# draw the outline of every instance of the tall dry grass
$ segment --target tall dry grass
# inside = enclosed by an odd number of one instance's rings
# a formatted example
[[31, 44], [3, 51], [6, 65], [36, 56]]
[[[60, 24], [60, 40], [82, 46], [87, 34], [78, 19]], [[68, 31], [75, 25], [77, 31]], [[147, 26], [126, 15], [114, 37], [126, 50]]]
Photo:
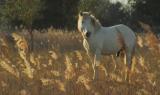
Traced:
[[[159, 56], [160, 52], [159, 41], [154, 34], [151, 29], [146, 28], [144, 24], [141, 23], [144, 29], [145, 30], [150, 31], [143, 34], [137, 34], [138, 38], [137, 37], [138, 50], [135, 57], [133, 73], [131, 79], [131, 84], [128, 84], [124, 79], [125, 70], [125, 66], [123, 62], [123, 57], [119, 57], [114, 59], [110, 56], [105, 56], [101, 58], [101, 67], [99, 71], [100, 72], [98, 80], [92, 80], [93, 72], [91, 62], [83, 48], [82, 43], [82, 38], [78, 32], [70, 32], [66, 30], [56, 30], [52, 28], [47, 29], [42, 31], [34, 30], [34, 49], [32, 53], [28, 52], [28, 48], [30, 45], [30, 40], [29, 35], [25, 29], [18, 30], [10, 36], [6, 35], [2, 32], [0, 36], [0, 95], [159, 95], [160, 93], [159, 89], [160, 81], [160, 60]], [[109, 76], [105, 77], [105, 71], [106, 71]], [[117, 66], [114, 71], [115, 65], [115, 61]]]

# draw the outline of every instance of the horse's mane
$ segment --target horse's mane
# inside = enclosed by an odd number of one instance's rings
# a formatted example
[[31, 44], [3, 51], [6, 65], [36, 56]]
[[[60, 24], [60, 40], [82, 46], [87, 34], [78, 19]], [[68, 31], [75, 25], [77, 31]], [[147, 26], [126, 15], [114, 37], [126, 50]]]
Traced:
[[97, 30], [102, 26], [98, 19], [93, 15], [92, 14], [90, 15], [92, 22], [92, 23], [95, 27], [96, 31]]

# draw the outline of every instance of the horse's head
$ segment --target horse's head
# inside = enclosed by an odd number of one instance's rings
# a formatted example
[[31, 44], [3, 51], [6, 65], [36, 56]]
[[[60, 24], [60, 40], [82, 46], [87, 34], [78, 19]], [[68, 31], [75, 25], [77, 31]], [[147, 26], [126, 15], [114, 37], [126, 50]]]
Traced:
[[93, 33], [97, 31], [97, 29], [99, 29], [101, 25], [97, 19], [89, 12], [81, 12], [79, 13], [78, 24], [78, 30], [83, 34], [81, 35], [86, 35], [84, 36], [88, 37]]

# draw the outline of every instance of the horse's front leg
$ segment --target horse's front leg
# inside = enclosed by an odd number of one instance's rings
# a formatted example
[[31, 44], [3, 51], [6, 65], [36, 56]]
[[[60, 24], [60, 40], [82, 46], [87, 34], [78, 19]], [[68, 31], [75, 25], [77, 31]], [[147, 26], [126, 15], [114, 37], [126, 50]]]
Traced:
[[98, 67], [100, 64], [100, 57], [101, 55], [100, 50], [96, 50], [94, 57], [94, 61], [92, 65], [93, 71], [93, 80], [94, 80], [96, 76], [97, 79], [98, 73]]

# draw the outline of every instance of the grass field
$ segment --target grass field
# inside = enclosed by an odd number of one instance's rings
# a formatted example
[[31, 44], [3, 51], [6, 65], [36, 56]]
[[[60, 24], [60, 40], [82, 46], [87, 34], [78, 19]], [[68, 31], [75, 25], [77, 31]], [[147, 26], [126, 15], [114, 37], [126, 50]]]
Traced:
[[[58, 30], [50, 28], [44, 33], [34, 30], [34, 51], [30, 54], [28, 48], [30, 43], [29, 36], [25, 30], [17, 30], [14, 34], [14, 39], [12, 39], [2, 32], [0, 35], [0, 95], [160, 95], [160, 42], [151, 31], [144, 34], [137, 34], [137, 41], [138, 45], [137, 50], [134, 61], [134, 67], [132, 76], [130, 84], [124, 80], [125, 69], [125, 65], [123, 62], [123, 57], [118, 57], [113, 60], [111, 56], [103, 56], [101, 59], [101, 67], [105, 67], [108, 73], [108, 77], [105, 77], [104, 68], [99, 68], [100, 75], [97, 80], [92, 80], [93, 71], [92, 68], [91, 63], [82, 45], [82, 39], [79, 32], [73, 32], [62, 30]], [[113, 70], [115, 65], [114, 62], [116, 61], [117, 69]]]

